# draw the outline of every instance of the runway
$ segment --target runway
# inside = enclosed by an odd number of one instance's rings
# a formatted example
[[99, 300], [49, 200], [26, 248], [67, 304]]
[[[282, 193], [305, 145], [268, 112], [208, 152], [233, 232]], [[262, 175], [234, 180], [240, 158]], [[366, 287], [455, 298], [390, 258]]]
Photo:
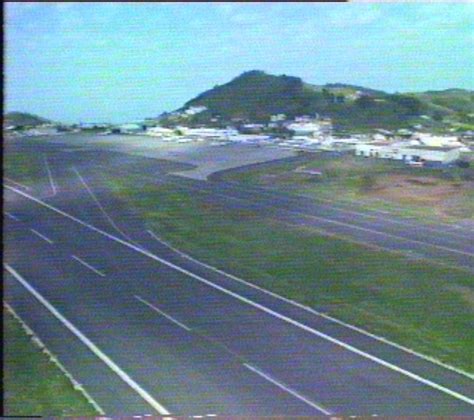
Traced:
[[[64, 153], [62, 144], [40, 143], [36, 142], [31, 145], [32, 151], [42, 150], [53, 154], [50, 165], [58, 162], [56, 171], [62, 176], [74, 183], [78, 182], [76, 175], [68, 173], [74, 165], [82, 167], [82, 171], [86, 181], [109, 196], [103, 182], [102, 165], [106, 165], [106, 170], [112, 170], [116, 176], [128, 176], [131, 166], [133, 172], [149, 182], [170, 184], [180, 190], [205, 196], [208, 201], [244, 209], [251, 209], [261, 214], [271, 216], [290, 224], [315, 228], [363, 244], [385, 250], [399, 252], [412, 259], [429, 259], [434, 262], [454, 267], [462, 267], [474, 273], [474, 230], [456, 225], [436, 224], [401, 217], [390, 213], [364, 209], [356, 203], [346, 204], [323, 199], [317, 199], [267, 189], [260, 187], [222, 181], [218, 173], [212, 176], [210, 181], [195, 180], [191, 178], [173, 175], [176, 171], [183, 173], [187, 166], [181, 163], [134, 156], [110, 151], [77, 149], [78, 153]], [[291, 160], [305, 160], [305, 156], [287, 158]], [[271, 161], [251, 166], [271, 166]], [[117, 163], [125, 159], [127, 160], [122, 169]]]
[[[49, 145], [36, 148], [46, 155], [48, 164], [45, 177], [35, 186], [20, 186], [6, 181], [4, 227], [5, 299], [109, 415], [171, 414], [176, 415], [307, 416], [474, 415], [474, 382], [472, 377], [429, 360], [336, 320], [277, 296], [191, 258], [168, 246], [147, 230], [140, 217], [113, 197], [99, 178], [100, 168], [88, 162], [87, 158], [59, 152]], [[446, 241], [437, 229], [414, 233], [400, 225], [375, 219], [373, 228], [385, 235], [402, 236], [397, 242], [419, 241], [420, 251], [430, 256], [442, 256], [449, 263], [472, 264], [470, 243], [467, 236], [453, 234]], [[196, 181], [182, 184], [183, 188], [199, 189], [218, 201], [222, 195], [236, 197], [238, 205], [269, 209], [273, 200], [240, 188]], [[335, 219], [331, 208], [307, 206], [296, 218], [318, 217], [350, 225], [347, 229], [364, 233], [364, 240], [374, 240], [363, 224], [352, 224], [338, 212]], [[283, 198], [273, 204], [278, 217], [289, 217], [296, 204]], [[155, 173], [158, 182], [179, 182], [167, 174], [171, 168], [157, 165]]]

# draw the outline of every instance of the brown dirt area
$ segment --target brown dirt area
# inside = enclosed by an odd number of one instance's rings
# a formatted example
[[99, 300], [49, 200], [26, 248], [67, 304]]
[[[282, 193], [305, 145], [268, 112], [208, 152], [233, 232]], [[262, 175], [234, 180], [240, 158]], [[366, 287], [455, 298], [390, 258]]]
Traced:
[[365, 193], [367, 197], [382, 199], [402, 204], [406, 204], [418, 206], [431, 206], [435, 208], [439, 214], [451, 214], [456, 207], [465, 209], [469, 199], [468, 192], [474, 190], [474, 182], [456, 182], [444, 180], [434, 177], [417, 177], [395, 174], [377, 178], [377, 183], [370, 192]]

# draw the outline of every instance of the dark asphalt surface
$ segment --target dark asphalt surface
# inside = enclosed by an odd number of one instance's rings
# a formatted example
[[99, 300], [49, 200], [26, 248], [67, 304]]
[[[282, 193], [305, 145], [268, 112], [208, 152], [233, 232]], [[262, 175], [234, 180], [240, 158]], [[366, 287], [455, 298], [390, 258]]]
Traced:
[[[59, 154], [56, 146], [34, 144], [33, 151], [47, 154], [58, 191], [54, 197], [44, 179], [29, 194], [46, 197], [44, 201], [128, 243], [132, 241], [155, 255], [193, 274], [188, 275], [51, 210], [8, 189], [4, 191], [6, 212], [18, 219], [4, 218], [5, 249], [4, 261], [15, 270], [65, 317], [174, 415], [320, 415], [323, 411], [346, 415], [474, 415], [474, 406], [347, 348], [352, 346], [362, 352], [469, 398], [474, 399], [474, 383], [472, 379], [408, 353], [263, 292], [183, 257], [150, 237], [139, 217], [110, 193], [92, 168], [91, 160], [103, 158], [97, 153]], [[62, 325], [11, 275], [5, 275], [5, 298], [108, 414], [154, 414], [153, 409]], [[162, 182], [168, 182], [166, 173], [178, 164], [135, 158], [140, 171], [139, 160]], [[72, 168], [77, 169], [113, 221], [107, 218]], [[75, 255], [105, 275], [100, 276], [71, 257]], [[144, 304], [137, 296], [179, 322], [181, 326]], [[51, 240], [52, 245], [29, 230], [34, 229]]]
[[[444, 224], [434, 225], [372, 210], [363, 209], [355, 203], [348, 205], [312, 199], [258, 187], [222, 181], [218, 173], [210, 178], [214, 181], [202, 181], [170, 175], [168, 173], [184, 170], [191, 167], [188, 165], [132, 156], [128, 156], [126, 164], [120, 167], [124, 155], [116, 152], [96, 151], [85, 151], [81, 148], [83, 157], [79, 158], [76, 153], [59, 153], [57, 160], [68, 161], [72, 165], [78, 161], [87, 168], [86, 173], [94, 174], [92, 180], [100, 178], [102, 156], [106, 156], [108, 171], [112, 167], [117, 175], [127, 176], [131, 171], [154, 181], [170, 183], [177, 188], [205, 195], [210, 200], [237, 207], [249, 209], [271, 216], [292, 224], [312, 227], [362, 243], [401, 253], [411, 258], [418, 259], [429, 258], [436, 262], [456, 267], [463, 267], [474, 273], [474, 231], [468, 228], [461, 228]], [[32, 145], [35, 150], [41, 147], [50, 151], [61, 151], [61, 144], [39, 144]], [[302, 156], [286, 159], [304, 161], [308, 157]], [[267, 162], [250, 166], [268, 166], [272, 163]], [[142, 162], [145, 168], [139, 168]], [[90, 156], [89, 162], [85, 156]]]

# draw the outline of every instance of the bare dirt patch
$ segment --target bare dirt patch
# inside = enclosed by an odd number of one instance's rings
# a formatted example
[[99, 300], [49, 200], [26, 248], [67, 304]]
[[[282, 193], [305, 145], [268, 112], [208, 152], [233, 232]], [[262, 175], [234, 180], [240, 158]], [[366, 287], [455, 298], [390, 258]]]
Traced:
[[469, 188], [468, 183], [453, 182], [434, 177], [419, 177], [415, 178], [402, 175], [395, 174], [377, 178], [376, 188], [370, 191], [366, 195], [374, 197], [397, 202], [416, 204], [436, 205], [442, 207], [445, 202], [461, 195], [466, 188]]

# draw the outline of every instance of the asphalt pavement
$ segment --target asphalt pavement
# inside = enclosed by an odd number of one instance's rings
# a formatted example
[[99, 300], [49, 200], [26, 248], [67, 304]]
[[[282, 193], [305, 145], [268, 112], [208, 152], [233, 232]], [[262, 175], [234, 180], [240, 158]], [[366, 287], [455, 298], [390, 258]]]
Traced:
[[[441, 365], [353, 327], [279, 297], [190, 258], [153, 237], [135, 212], [111, 194], [90, 164], [91, 156], [69, 153], [69, 157], [50, 146], [34, 146], [47, 156], [49, 168], [36, 186], [21, 186], [6, 182], [4, 227], [5, 299], [109, 415], [140, 414], [275, 416], [320, 415], [371, 416], [474, 415], [474, 381], [470, 376]], [[461, 236], [454, 243], [438, 242], [438, 231], [429, 238], [415, 237], [427, 247], [434, 245], [470, 252]], [[224, 188], [218, 194], [241, 195], [245, 201], [252, 198], [240, 189]], [[160, 170], [158, 165], [155, 174], [159, 182], [168, 182], [168, 168]], [[277, 213], [283, 216], [294, 203], [283, 201]], [[401, 235], [400, 225], [388, 222], [391, 234]], [[204, 193], [217, 193], [216, 186], [205, 184]], [[195, 184], [182, 183], [185, 188], [196, 188]], [[270, 203], [263, 201], [256, 205], [269, 207]], [[314, 212], [313, 208], [304, 208], [304, 214]]]

